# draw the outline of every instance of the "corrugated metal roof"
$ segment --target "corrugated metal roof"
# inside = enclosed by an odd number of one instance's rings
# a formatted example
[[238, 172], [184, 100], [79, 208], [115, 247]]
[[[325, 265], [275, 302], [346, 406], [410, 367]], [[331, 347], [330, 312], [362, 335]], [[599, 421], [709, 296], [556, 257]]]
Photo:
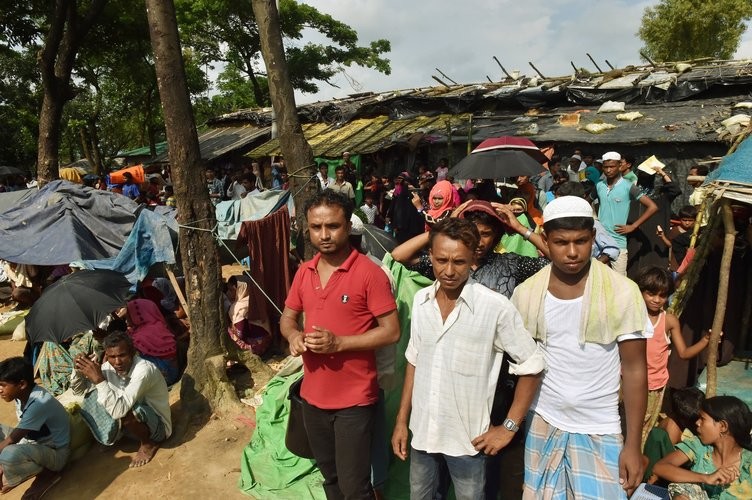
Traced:
[[[146, 146], [138, 148], [119, 152], [116, 156], [118, 158], [124, 158], [142, 156], [149, 156], [151, 152], [150, 146]], [[167, 147], [167, 142], [166, 141], [155, 144], [156, 154], [160, 155], [166, 151]]]
[[[205, 161], [210, 161], [230, 152], [252, 145], [253, 142], [262, 140], [271, 133], [271, 127], [260, 127], [253, 125], [245, 125], [247, 126], [225, 127], [221, 127], [208, 130], [199, 136], [199, 145], [201, 153], [201, 159]], [[163, 162], [168, 161], [169, 155], [169, 151], [167, 151], [156, 158], [152, 163]]]

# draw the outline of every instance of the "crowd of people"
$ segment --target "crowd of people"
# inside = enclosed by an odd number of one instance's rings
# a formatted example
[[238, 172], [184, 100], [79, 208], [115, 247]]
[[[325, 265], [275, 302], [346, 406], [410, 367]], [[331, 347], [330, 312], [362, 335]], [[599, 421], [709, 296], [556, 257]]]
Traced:
[[[553, 156], [541, 176], [519, 176], [501, 184], [489, 179], [458, 180], [449, 175], [449, 161], [441, 158], [433, 171], [423, 164], [395, 176], [379, 175], [355, 164], [347, 151], [338, 163], [321, 163], [314, 178], [320, 189], [306, 204], [307, 234], [318, 253], [298, 266], [278, 326], [293, 356], [303, 356], [303, 419], [327, 498], [376, 498], [386, 480], [388, 439], [373, 438], [385, 427], [383, 363], [394, 369], [395, 343], [408, 331], [402, 395], [390, 442], [395, 457], [410, 461], [410, 496], [414, 499], [446, 498], [451, 484], [459, 499], [497, 498], [502, 475], [499, 458], [515, 439], [524, 439], [524, 498], [624, 498], [642, 482], [666, 485], [673, 495], [749, 498], [752, 416], [746, 404], [732, 396], [706, 399], [695, 390], [669, 391], [668, 358], [672, 349], [684, 360], [698, 356], [709, 346], [709, 330], [689, 346], [682, 336], [678, 318], [666, 311], [669, 299], [692, 259], [691, 236], [697, 224], [701, 235], [706, 223], [700, 184], [677, 214], [670, 207], [681, 191], [670, 172], [660, 167], [633, 169], [635, 159], [610, 151], [598, 159], [575, 150], [567, 160]], [[31, 494], [43, 494], [58, 480], [69, 453], [70, 432], [55, 398], [68, 390], [80, 397], [83, 418], [97, 442], [113, 446], [126, 431], [141, 443], [131, 462], [132, 468], [148, 464], [172, 429], [168, 390], [184, 370], [191, 325], [170, 279], [156, 278], [139, 283], [136, 295], [99, 326], [58, 343], [30, 344], [24, 357], [0, 362], [0, 396], [17, 404], [19, 425], [1, 429], [0, 461], [3, 492], [37, 474]], [[251, 280], [237, 275], [224, 283], [228, 336], [241, 349], [260, 355], [281, 347], [274, 324], [249, 320]], [[410, 305], [409, 325], [399, 324], [393, 276], [361, 250], [363, 223], [379, 226], [397, 241], [390, 258], [433, 283], [416, 293]], [[264, 169], [254, 162], [244, 168], [205, 169], [206, 188], [212, 203], [240, 199], [267, 188]], [[2, 269], [11, 284], [7, 299], [30, 308], [47, 286], [72, 270], [3, 263]], [[143, 204], [176, 205], [168, 171], [138, 184], [128, 172], [114, 190]], [[634, 235], [647, 229], [661, 246], [656, 259], [632, 260]], [[269, 164], [269, 189], [289, 189], [289, 176], [282, 157]], [[690, 175], [705, 176], [708, 168], [697, 165]], [[102, 180], [88, 179], [93, 188], [107, 188]]]
[[[380, 421], [377, 350], [396, 341], [393, 319], [397, 308], [382, 270], [365, 260], [349, 237], [353, 220], [381, 225], [401, 243], [390, 253], [393, 259], [434, 282], [414, 295], [409, 317], [404, 386], [391, 440], [394, 455], [410, 462], [410, 498], [419, 499], [446, 498], [451, 483], [458, 498], [497, 498], [503, 476], [498, 457], [519, 432], [525, 439], [523, 498], [626, 498], [641, 483], [663, 485], [665, 497], [747, 498], [752, 491], [748, 461], [752, 456], [752, 414], [745, 403], [734, 397], [696, 398], [694, 406], [681, 402], [688, 390], [668, 390], [670, 350], [684, 360], [699, 356], [709, 345], [710, 330], [689, 346], [683, 338], [678, 318], [667, 312], [668, 301], [691, 259], [689, 236], [701, 221], [699, 196], [674, 214], [670, 204], [681, 192], [670, 173], [661, 167], [633, 170], [634, 159], [609, 151], [598, 160], [575, 151], [564, 168], [559, 157], [552, 158], [545, 173], [535, 178], [521, 177], [502, 187], [489, 180], [457, 183], [440, 164], [435, 171], [402, 172], [393, 180], [372, 175], [358, 210], [346, 167], [336, 169], [336, 179], [327, 178], [324, 165], [318, 175], [322, 190], [306, 207], [309, 236], [319, 253], [297, 271], [280, 325], [293, 355], [302, 355], [305, 370], [301, 393], [311, 449], [322, 472], [327, 498], [380, 498], [378, 442], [369, 440]], [[628, 272], [630, 235], [649, 226], [666, 250], [658, 264], [640, 266]], [[745, 245], [752, 245], [751, 231], [741, 232]], [[708, 174], [705, 166], [698, 166], [689, 175]]]

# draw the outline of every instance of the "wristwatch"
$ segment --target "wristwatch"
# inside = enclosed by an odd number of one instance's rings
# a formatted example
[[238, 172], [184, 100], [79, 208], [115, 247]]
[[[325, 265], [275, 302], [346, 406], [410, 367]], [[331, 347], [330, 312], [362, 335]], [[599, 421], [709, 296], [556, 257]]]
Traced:
[[515, 433], [519, 430], [519, 425], [513, 420], [509, 418], [506, 418], [503, 423], [502, 422], [503, 427], [512, 432]]

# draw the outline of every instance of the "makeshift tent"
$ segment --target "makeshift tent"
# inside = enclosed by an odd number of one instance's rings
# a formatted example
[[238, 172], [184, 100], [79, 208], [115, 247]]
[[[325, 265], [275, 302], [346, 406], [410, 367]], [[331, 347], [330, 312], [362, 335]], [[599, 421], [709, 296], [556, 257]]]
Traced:
[[14, 207], [23, 203], [27, 199], [31, 197], [38, 192], [38, 188], [31, 188], [22, 190], [0, 193], [0, 214]]
[[[695, 256], [688, 269], [685, 278], [672, 303], [672, 310], [680, 316], [683, 327], [682, 333], [688, 345], [699, 339], [704, 330], [712, 327], [713, 333], [708, 351], [708, 371], [707, 376], [709, 391], [713, 393], [716, 380], [716, 359], [719, 351], [713, 347], [719, 342], [720, 331], [723, 331], [723, 348], [720, 361], [726, 361], [734, 354], [738, 355], [750, 349], [750, 315], [752, 311], [752, 231], [749, 227], [752, 206], [752, 138], [747, 138], [734, 153], [725, 157], [718, 168], [707, 176], [704, 186], [707, 190], [706, 204], [711, 207], [708, 223], [699, 241]], [[690, 362], [688, 374], [683, 372], [686, 365], [673, 358], [669, 366], [674, 383], [682, 385], [694, 384], [698, 367]]]
[[140, 213], [128, 237], [119, 253], [112, 258], [71, 262], [71, 266], [86, 269], [109, 269], [125, 275], [129, 282], [134, 285], [144, 279], [153, 265], [157, 263], [176, 264], [175, 251], [178, 235], [178, 225], [173, 213], [163, 215], [144, 209]]
[[58, 179], [46, 185], [32, 196], [21, 199], [18, 204], [0, 213], [0, 259], [22, 264], [49, 265], [67, 264], [76, 260], [102, 259], [116, 256], [126, 240], [136, 219], [138, 205], [124, 196], [86, 187]]

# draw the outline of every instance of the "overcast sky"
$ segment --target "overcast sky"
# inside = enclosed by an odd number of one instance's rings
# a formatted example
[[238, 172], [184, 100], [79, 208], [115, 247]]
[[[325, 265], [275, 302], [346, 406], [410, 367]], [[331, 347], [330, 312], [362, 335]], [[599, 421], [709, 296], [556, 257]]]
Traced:
[[[605, 58], [616, 67], [640, 63], [639, 50], [642, 43], [636, 35], [644, 8], [658, 1], [650, 0], [430, 0], [301, 0], [356, 28], [362, 45], [380, 38], [389, 39], [392, 49], [386, 56], [391, 62], [391, 75], [384, 75], [373, 70], [354, 67], [348, 69], [348, 74], [357, 84], [354, 89], [345, 77], [339, 75], [334, 81], [340, 89], [322, 83], [318, 94], [296, 94], [298, 104], [346, 96], [355, 92], [392, 90], [435, 85], [431, 75], [440, 76], [434, 68], [440, 69], [458, 83], [486, 83], [486, 75], [498, 81], [503, 75], [491, 56], [496, 56], [508, 71], [519, 70], [524, 74], [535, 74], [528, 64], [531, 60], [545, 76], [559, 76], [573, 73], [569, 61], [592, 71], [596, 70], [585, 54], [590, 53], [602, 69], [606, 67]], [[746, 32], [736, 57], [752, 57], [752, 36]]]

